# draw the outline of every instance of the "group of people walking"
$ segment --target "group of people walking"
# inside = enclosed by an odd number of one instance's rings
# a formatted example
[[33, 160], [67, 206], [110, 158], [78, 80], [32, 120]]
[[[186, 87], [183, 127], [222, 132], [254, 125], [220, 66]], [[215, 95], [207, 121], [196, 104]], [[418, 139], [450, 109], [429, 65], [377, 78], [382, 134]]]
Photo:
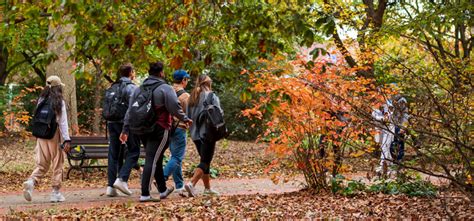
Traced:
[[[139, 88], [134, 82], [136, 75], [132, 64], [124, 64], [119, 67], [117, 80], [106, 92], [104, 100], [103, 115], [107, 122], [107, 128], [109, 135], [107, 197], [115, 197], [120, 192], [126, 195], [133, 195], [128, 186], [128, 182], [132, 168], [141, 169], [138, 160], [142, 142], [146, 153], [145, 163], [141, 177], [141, 202], [154, 202], [168, 197], [175, 189], [179, 195], [193, 197], [197, 195], [195, 188], [200, 179], [204, 184], [204, 195], [216, 195], [220, 194], [211, 188], [210, 177], [210, 166], [216, 147], [216, 139], [202, 139], [209, 134], [209, 126], [202, 124], [202, 113], [209, 110], [209, 104], [216, 108], [221, 120], [223, 113], [219, 99], [212, 91], [212, 79], [206, 75], [199, 75], [191, 93], [185, 91], [191, 76], [184, 70], [176, 70], [173, 74], [173, 85], [166, 84], [163, 62], [154, 62], [149, 64], [148, 76]], [[58, 76], [49, 76], [39, 98], [33, 119], [33, 135], [37, 137], [35, 158], [36, 166], [31, 175], [23, 184], [23, 193], [26, 200], [31, 201], [34, 188], [51, 167], [53, 172], [51, 202], [61, 202], [66, 199], [60, 192], [63, 175], [64, 154], [71, 150], [66, 108], [62, 93], [64, 85]], [[377, 124], [378, 134], [376, 140], [381, 146], [381, 160], [377, 172], [381, 173], [385, 168], [389, 168], [393, 162], [400, 161], [404, 154], [404, 133], [403, 126], [408, 120], [406, 99], [398, 95], [379, 109], [375, 109], [372, 115]], [[186, 151], [188, 130], [200, 156], [200, 161], [190, 181], [185, 185], [182, 170], [182, 162]], [[170, 146], [171, 157], [167, 164], [163, 166], [164, 152]], [[154, 185], [160, 196], [152, 198], [151, 193]], [[175, 186], [167, 186], [166, 182], [172, 176]], [[227, 131], [212, 130], [221, 134]]]
[[[166, 84], [163, 62], [154, 62], [149, 64], [148, 76], [139, 88], [133, 82], [136, 76], [133, 66], [129, 63], [119, 66], [117, 81], [105, 92], [103, 117], [106, 118], [109, 137], [108, 166], [108, 181], [106, 191], [108, 197], [118, 196], [118, 191], [128, 196], [133, 194], [127, 185], [132, 168], [140, 168], [138, 161], [140, 153], [140, 144], [142, 143], [146, 151], [145, 163], [141, 177], [141, 202], [154, 202], [167, 197], [176, 190], [179, 195], [193, 197], [197, 195], [195, 187], [199, 180], [204, 181], [204, 195], [218, 195], [219, 193], [211, 188], [210, 177], [210, 165], [215, 151], [216, 141], [202, 138], [207, 129], [206, 125], [200, 124], [203, 112], [209, 103], [213, 105], [223, 114], [219, 99], [212, 91], [212, 79], [206, 75], [200, 75], [197, 79], [193, 90], [189, 94], [185, 89], [191, 79], [190, 75], [184, 70], [176, 70], [173, 74], [173, 85]], [[65, 197], [60, 193], [64, 155], [70, 151], [70, 138], [68, 132], [66, 109], [61, 90], [65, 86], [57, 76], [51, 76], [46, 81], [46, 86], [40, 96], [33, 120], [33, 126], [50, 128], [52, 124], [57, 123], [60, 130], [48, 131], [52, 136], [44, 136], [39, 133], [32, 133], [37, 137], [36, 152], [36, 167], [31, 175], [23, 185], [23, 193], [26, 200], [31, 201], [34, 188], [52, 165], [53, 172], [53, 190], [50, 201], [55, 202], [65, 201]], [[186, 151], [188, 130], [200, 156], [200, 161], [190, 181], [185, 185], [182, 170], [182, 162]], [[163, 166], [164, 151], [170, 146], [171, 157], [167, 164]], [[165, 185], [170, 176], [174, 179], [175, 187]], [[158, 191], [159, 196], [153, 198], [151, 194], [154, 185]]]

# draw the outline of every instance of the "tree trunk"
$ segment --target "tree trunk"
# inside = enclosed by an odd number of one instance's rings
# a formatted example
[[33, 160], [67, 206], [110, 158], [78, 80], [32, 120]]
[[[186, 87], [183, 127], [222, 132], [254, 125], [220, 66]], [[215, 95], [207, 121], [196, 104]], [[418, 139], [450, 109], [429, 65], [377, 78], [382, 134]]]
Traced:
[[73, 135], [77, 134], [79, 131], [77, 116], [77, 109], [76, 88], [75, 77], [73, 73], [74, 67], [73, 69], [74, 64], [73, 61], [69, 60], [70, 52], [65, 49], [65, 44], [72, 45], [75, 43], [75, 37], [71, 33], [73, 27], [72, 24], [62, 25], [56, 27], [50, 26], [49, 29], [50, 35], [53, 35], [53, 39], [49, 42], [47, 50], [57, 55], [58, 59], [48, 65], [46, 69], [46, 76], [56, 75], [60, 77], [62, 81], [66, 86], [64, 87], [63, 94], [67, 106], [68, 114], [68, 123]]
[[102, 117], [101, 116], [101, 99], [102, 89], [101, 91], [102, 70], [99, 64], [94, 61], [93, 62], [96, 69], [95, 81], [94, 102], [94, 108], [93, 123], [92, 127], [93, 133], [94, 134], [96, 135], [100, 133], [100, 125]]
[[1, 86], [5, 85], [7, 76], [8, 76], [7, 68], [8, 58], [8, 52], [6, 46], [5, 48], [3, 42], [0, 42], [0, 86]]

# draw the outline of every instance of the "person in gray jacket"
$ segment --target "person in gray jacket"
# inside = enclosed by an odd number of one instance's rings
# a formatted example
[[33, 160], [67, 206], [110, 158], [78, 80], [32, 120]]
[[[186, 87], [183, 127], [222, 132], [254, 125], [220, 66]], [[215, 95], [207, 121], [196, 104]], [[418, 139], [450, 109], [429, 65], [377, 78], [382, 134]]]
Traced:
[[[145, 164], [141, 182], [141, 191], [140, 202], [160, 201], [168, 196], [174, 191], [174, 187], [167, 187], [163, 172], [163, 159], [164, 153], [169, 144], [169, 134], [172, 124], [172, 116], [176, 117], [181, 121], [187, 124], [191, 124], [192, 120], [188, 118], [182, 109], [175, 91], [170, 85], [166, 84], [164, 79], [163, 64], [160, 62], [150, 63], [149, 72], [149, 76], [142, 84], [146, 87], [160, 82], [163, 83], [154, 90], [152, 96], [153, 106], [156, 116], [154, 131], [148, 134], [139, 136], [145, 147], [146, 155]], [[123, 143], [127, 140], [130, 129], [130, 121], [134, 120], [130, 118], [129, 109], [125, 117], [123, 130], [120, 139]], [[160, 197], [155, 199], [150, 196], [150, 191], [152, 186], [153, 176], [160, 192]], [[134, 95], [139, 93], [139, 88], [134, 91]]]
[[[121, 167], [120, 164], [122, 164], [124, 155], [123, 153], [121, 141], [119, 139], [124, 124], [122, 120], [115, 121], [108, 121], [107, 126], [109, 137], [108, 166], [107, 174], [108, 176], [108, 183], [106, 191], [106, 195], [110, 197], [114, 197], [118, 195], [116, 189], [127, 195], [131, 195], [132, 191], [128, 187], [128, 181], [132, 168], [137, 164], [140, 153], [140, 144], [138, 136], [134, 135], [130, 135], [126, 143], [127, 153], [125, 161]], [[130, 64], [124, 64], [119, 67], [118, 74], [118, 79], [116, 83], [121, 84], [122, 96], [124, 103], [129, 104], [133, 91], [138, 87], [131, 81], [135, 79], [135, 72], [133, 66]]]
[[[198, 166], [194, 171], [194, 175], [189, 183], [184, 186], [189, 196], [193, 197], [196, 196], [195, 186], [200, 179], [202, 179], [204, 184], [204, 195], [219, 195], [219, 193], [211, 188], [210, 181], [210, 165], [214, 155], [216, 144], [215, 140], [214, 142], [202, 139], [201, 138], [206, 130], [205, 125], [197, 125], [196, 123], [191, 125], [190, 130], [190, 134], [192, 139], [195, 144], [200, 157], [200, 162]], [[204, 102], [208, 96], [212, 96], [212, 104], [218, 107], [223, 114], [219, 99], [212, 91], [211, 87], [212, 81], [210, 77], [206, 75], [200, 75], [197, 80], [194, 89], [192, 90], [187, 109], [187, 114], [194, 122], [198, 122], [197, 119], [199, 115], [204, 109]]]

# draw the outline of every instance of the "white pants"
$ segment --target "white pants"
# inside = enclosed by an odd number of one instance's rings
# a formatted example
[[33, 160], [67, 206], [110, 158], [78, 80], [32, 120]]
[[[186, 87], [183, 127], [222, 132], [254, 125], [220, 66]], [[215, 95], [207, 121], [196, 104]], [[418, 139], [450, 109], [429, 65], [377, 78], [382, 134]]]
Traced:
[[393, 142], [394, 138], [394, 134], [389, 132], [390, 131], [382, 131], [381, 136], [381, 154], [379, 167], [375, 170], [378, 172], [381, 172], [383, 168], [383, 165], [386, 164], [387, 166], [388, 167], [392, 165], [392, 158], [390, 150], [391, 143]]

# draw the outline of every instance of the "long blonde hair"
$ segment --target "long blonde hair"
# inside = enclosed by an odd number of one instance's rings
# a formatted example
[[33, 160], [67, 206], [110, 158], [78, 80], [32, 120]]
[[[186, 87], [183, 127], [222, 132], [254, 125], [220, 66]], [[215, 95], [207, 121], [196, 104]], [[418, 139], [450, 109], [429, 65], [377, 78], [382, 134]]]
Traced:
[[202, 74], [197, 78], [195, 86], [191, 93], [191, 95], [189, 101], [189, 106], [193, 107], [198, 105], [199, 104], [200, 94], [203, 91], [211, 91], [211, 85], [212, 81], [210, 77], [204, 74]]

